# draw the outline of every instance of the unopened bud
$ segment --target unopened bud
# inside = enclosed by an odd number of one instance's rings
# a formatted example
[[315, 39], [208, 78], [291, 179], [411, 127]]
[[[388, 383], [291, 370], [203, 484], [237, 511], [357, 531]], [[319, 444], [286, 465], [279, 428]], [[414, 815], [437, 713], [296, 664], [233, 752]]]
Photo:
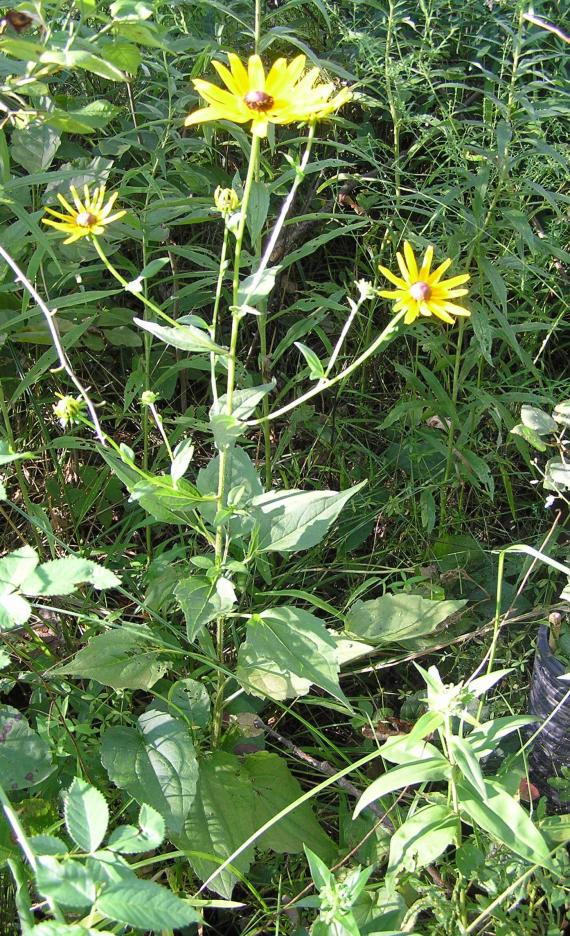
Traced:
[[216, 188], [214, 195], [214, 203], [216, 208], [224, 217], [236, 211], [240, 204], [238, 194], [231, 188], [223, 188], [220, 186]]

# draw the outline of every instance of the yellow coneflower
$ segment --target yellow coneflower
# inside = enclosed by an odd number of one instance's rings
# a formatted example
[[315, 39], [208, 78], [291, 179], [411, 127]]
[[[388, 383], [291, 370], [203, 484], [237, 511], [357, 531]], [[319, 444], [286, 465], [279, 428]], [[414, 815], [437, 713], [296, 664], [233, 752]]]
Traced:
[[46, 209], [47, 213], [59, 219], [57, 221], [47, 217], [42, 218], [42, 222], [69, 235], [63, 244], [68, 244], [90, 235], [98, 235], [103, 234], [106, 226], [124, 216], [127, 212], [123, 210], [110, 214], [118, 195], [117, 191], [111, 195], [105, 204], [105, 185], [96, 187], [91, 196], [88, 185], [84, 185], [84, 201], [80, 199], [76, 188], [71, 186], [70, 191], [75, 208], [60, 194], [56, 195], [66, 214], [50, 208]]
[[398, 264], [402, 275], [399, 277], [383, 266], [379, 265], [379, 269], [383, 276], [396, 286], [395, 290], [379, 290], [379, 296], [394, 300], [394, 312], [405, 310], [404, 324], [410, 324], [419, 316], [434, 316], [449, 324], [454, 324], [454, 316], [470, 316], [471, 312], [450, 300], [467, 294], [468, 290], [460, 287], [470, 279], [469, 273], [460, 274], [447, 280], [442, 280], [443, 275], [452, 263], [452, 259], [447, 259], [432, 272], [430, 272], [435, 248], [429, 245], [419, 269], [410, 243], [404, 242], [404, 255], [397, 253]]

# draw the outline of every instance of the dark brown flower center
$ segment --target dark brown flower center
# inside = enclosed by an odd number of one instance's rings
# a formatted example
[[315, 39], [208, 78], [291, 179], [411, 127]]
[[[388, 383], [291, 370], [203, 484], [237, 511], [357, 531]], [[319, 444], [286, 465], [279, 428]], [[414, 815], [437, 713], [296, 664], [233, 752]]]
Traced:
[[250, 91], [245, 95], [244, 100], [248, 108], [257, 112], [264, 113], [270, 110], [274, 104], [274, 99], [264, 91]]
[[75, 220], [77, 225], [88, 228], [96, 224], [97, 220], [97, 216], [87, 211], [85, 211], [78, 214]]
[[428, 283], [421, 281], [417, 281], [410, 286], [410, 294], [412, 298], [419, 302], [426, 301], [430, 299], [432, 291]]

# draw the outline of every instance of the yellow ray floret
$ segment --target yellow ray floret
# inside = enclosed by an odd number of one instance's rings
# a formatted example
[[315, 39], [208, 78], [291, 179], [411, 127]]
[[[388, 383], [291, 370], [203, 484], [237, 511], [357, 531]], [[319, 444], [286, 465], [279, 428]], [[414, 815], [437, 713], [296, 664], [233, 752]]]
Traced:
[[112, 209], [118, 195], [115, 191], [105, 203], [105, 185], [98, 186], [90, 193], [88, 185], [84, 185], [84, 200], [82, 202], [75, 187], [71, 186], [70, 191], [74, 207], [60, 194], [56, 195], [66, 213], [47, 208], [46, 212], [59, 220], [55, 220], [46, 217], [42, 218], [43, 223], [69, 235], [63, 243], [68, 244], [90, 235], [99, 235], [104, 233], [106, 226], [124, 216], [127, 212], [123, 210], [111, 214]]
[[342, 89], [334, 95], [333, 83], [316, 83], [320, 73], [318, 68], [313, 68], [305, 73], [306, 56], [298, 55], [289, 64], [285, 58], [280, 58], [275, 61], [266, 75], [261, 59], [257, 54], [251, 56], [246, 67], [235, 53], [228, 54], [230, 68], [214, 60], [213, 65], [226, 88], [198, 78], [193, 81], [194, 86], [208, 106], [194, 111], [185, 120], [186, 126], [214, 120], [226, 119], [239, 124], [251, 123], [251, 133], [259, 137], [266, 137], [269, 123], [284, 124], [318, 120], [330, 114], [352, 98], [349, 89]]
[[404, 242], [404, 255], [396, 253], [401, 276], [396, 275], [384, 266], [379, 265], [379, 269], [383, 276], [396, 286], [396, 290], [381, 290], [378, 295], [395, 301], [394, 312], [407, 311], [404, 320], [405, 324], [410, 324], [419, 316], [434, 316], [449, 324], [454, 324], [454, 316], [470, 316], [471, 312], [451, 300], [467, 294], [468, 290], [462, 287], [470, 278], [469, 273], [461, 274], [444, 281], [442, 277], [452, 263], [451, 259], [447, 259], [431, 272], [434, 248], [429, 245], [419, 268], [410, 243]]

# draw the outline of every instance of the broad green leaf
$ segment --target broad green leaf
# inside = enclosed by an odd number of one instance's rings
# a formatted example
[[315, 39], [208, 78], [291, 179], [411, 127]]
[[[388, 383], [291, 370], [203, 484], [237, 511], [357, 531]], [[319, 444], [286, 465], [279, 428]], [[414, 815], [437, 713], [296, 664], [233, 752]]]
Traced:
[[187, 815], [195, 798], [198, 775], [198, 764], [187, 724], [159, 710], [149, 709], [138, 720], [139, 728], [113, 727], [105, 732], [102, 739], [101, 760], [111, 779], [119, 788], [124, 789], [140, 803], [147, 803], [159, 812], [164, 819], [168, 829], [174, 833], [180, 833]]
[[222, 356], [227, 356], [228, 351], [211, 340], [209, 333], [192, 325], [166, 326], [155, 323], [134, 318], [135, 323], [158, 339], [170, 345], [185, 351], [197, 353], [215, 353]]
[[140, 809], [138, 827], [127, 825], [117, 827], [109, 837], [107, 849], [125, 854], [135, 854], [156, 849], [162, 844], [165, 834], [165, 823], [160, 813], [147, 804], [143, 804]]
[[197, 635], [206, 625], [220, 616], [231, 612], [237, 600], [233, 586], [228, 579], [221, 577], [215, 582], [210, 581], [206, 576], [193, 575], [179, 581], [174, 590], [175, 596], [183, 612], [186, 622], [186, 629], [188, 640], [192, 643]]
[[136, 628], [109, 630], [91, 639], [85, 648], [79, 651], [71, 661], [50, 671], [51, 676], [69, 675], [87, 679], [92, 679], [116, 689], [139, 689], [148, 690], [162, 677], [169, 666], [169, 661], [162, 656], [162, 650], [146, 626]]
[[39, 60], [41, 64], [55, 64], [70, 69], [79, 68], [87, 71], [112, 81], [127, 81], [126, 75], [109, 62], [91, 52], [79, 49], [48, 49], [41, 53]]
[[[227, 458], [228, 463], [226, 480], [227, 502], [237, 510], [246, 512], [246, 516], [237, 514], [228, 520], [228, 529], [232, 535], [242, 536], [251, 530], [253, 523], [248, 514], [251, 501], [264, 490], [251, 459], [243, 448], [235, 447], [229, 451]], [[202, 495], [216, 495], [218, 486], [219, 456], [215, 456], [206, 467], [197, 472], [197, 488]], [[205, 520], [213, 525], [217, 510], [216, 501], [201, 503], [199, 509]]]
[[268, 267], [259, 275], [255, 272], [242, 281], [240, 284], [237, 297], [237, 308], [244, 308], [251, 313], [257, 311], [253, 308], [269, 295], [274, 287], [276, 278], [281, 269], [281, 266]]
[[187, 470], [193, 457], [194, 451], [194, 445], [191, 439], [184, 439], [178, 443], [174, 450], [170, 473], [172, 479], [175, 483], [183, 477]]
[[55, 857], [68, 855], [69, 849], [69, 845], [60, 838], [52, 835], [41, 834], [30, 837], [30, 843], [35, 855], [47, 855]]
[[536, 431], [522, 424], [516, 424], [510, 431], [512, 434], [517, 435], [523, 438], [538, 451], [543, 452], [547, 450], [547, 444], [544, 442]]
[[31, 452], [15, 453], [9, 443], [5, 440], [0, 438], [0, 467], [18, 460], [33, 458], [33, 456]]
[[72, 909], [91, 908], [96, 896], [96, 886], [95, 882], [85, 867], [78, 861], [71, 859], [61, 861], [51, 856], [39, 856], [37, 860], [37, 867], [35, 873], [35, 879], [38, 890], [44, 896]]
[[251, 243], [255, 245], [262, 232], [267, 216], [270, 200], [269, 189], [266, 183], [262, 182], [254, 181], [251, 188], [246, 220], [248, 230], [250, 235]]
[[19, 587], [24, 580], [32, 573], [38, 564], [39, 558], [35, 550], [29, 546], [25, 546], [4, 556], [0, 561], [0, 592], [2, 592], [4, 586]]
[[558, 426], [555, 420], [548, 414], [539, 408], [524, 404], [521, 408], [521, 419], [523, 424], [535, 432], [539, 435], [547, 435], [552, 433], [558, 431]]
[[97, 898], [94, 909], [109, 919], [127, 926], [138, 928], [145, 931], [158, 932], [182, 928], [192, 923], [201, 922], [201, 917], [189, 903], [176, 896], [169, 890], [150, 880], [132, 879], [106, 888]]
[[64, 796], [64, 816], [67, 832], [78, 847], [85, 852], [94, 852], [104, 839], [107, 830], [109, 815], [107, 804], [102, 794], [94, 787], [76, 776], [71, 786]]
[[339, 666], [335, 641], [321, 621], [311, 613], [291, 606], [283, 606], [250, 616], [246, 630], [246, 639], [239, 649], [238, 658], [237, 678], [249, 692], [279, 700], [307, 694], [312, 684], [316, 684], [335, 698], [348, 705], [338, 681]]
[[0, 633], [21, 627], [27, 622], [32, 612], [31, 606], [27, 600], [17, 593], [3, 590], [0, 593]]
[[44, 123], [62, 132], [85, 134], [90, 134], [105, 127], [119, 113], [119, 109], [106, 100], [95, 100], [76, 110], [67, 111], [55, 108], [47, 114]]
[[215, 447], [220, 451], [226, 450], [234, 446], [236, 441], [245, 431], [245, 425], [233, 416], [226, 414], [220, 414], [210, 418], [210, 427], [213, 435]]
[[[255, 796], [250, 780], [244, 773], [239, 758], [219, 750], [210, 757], [200, 762], [199, 778], [195, 797], [185, 822], [183, 835], [175, 837], [175, 845], [186, 853], [195, 873], [203, 881], [251, 835], [257, 826]], [[210, 888], [228, 900], [238, 879], [231, 869], [227, 868], [210, 884]], [[254, 848], [250, 846], [237, 856], [233, 866], [241, 875], [247, 872], [254, 858]]]
[[48, 596], [72, 594], [80, 584], [87, 583], [98, 589], [106, 589], [120, 585], [120, 580], [114, 573], [95, 562], [79, 557], [70, 556], [53, 560], [36, 567], [21, 584], [21, 589], [24, 594], [30, 596]]
[[570, 490], [570, 463], [559, 458], [550, 458], [546, 465], [543, 485], [545, 489], [559, 493], [563, 493]]
[[373, 600], [358, 601], [352, 606], [346, 617], [346, 630], [360, 639], [372, 643], [401, 643], [431, 634], [446, 620], [465, 606], [466, 600], [444, 601], [430, 600], [415, 594], [397, 594], [382, 596]]
[[[303, 792], [298, 782], [291, 773], [285, 760], [275, 754], [264, 751], [260, 751], [245, 758], [243, 762], [243, 770], [249, 778], [255, 794], [255, 809], [253, 817], [254, 827], [259, 827], [301, 796]], [[261, 850], [269, 849], [281, 853], [301, 853], [305, 844], [327, 861], [333, 861], [337, 848], [326, 834], [317, 820], [309, 803], [304, 803], [271, 828], [258, 839], [256, 847]]]
[[373, 782], [361, 796], [354, 811], [354, 817], [358, 816], [365, 808], [377, 799], [397, 790], [420, 783], [447, 779], [451, 773], [450, 763], [440, 755], [436, 758], [430, 758], [409, 763], [403, 766], [392, 769]]
[[568, 427], [570, 427], [570, 400], [566, 400], [556, 405], [553, 412], [553, 417], [556, 422]]
[[168, 699], [173, 708], [173, 715], [184, 715], [194, 727], [205, 728], [210, 720], [210, 701], [207, 690], [203, 683], [190, 678], [186, 678], [177, 681], [170, 689]]
[[[232, 415], [237, 419], [241, 421], [248, 419], [254, 412], [256, 408], [263, 398], [275, 388], [275, 381], [254, 387], [235, 391], [232, 402]], [[209, 413], [210, 419], [216, 416], [226, 413], [227, 409], [227, 395], [223, 394], [211, 405]]]
[[540, 820], [540, 829], [548, 843], [552, 846], [558, 844], [566, 843], [570, 841], [570, 814], [546, 816]]
[[190, 523], [196, 509], [202, 502], [202, 498], [194, 486], [181, 477], [176, 481], [169, 475], [149, 476], [145, 479], [137, 479], [134, 484], [130, 482], [128, 486], [131, 493], [131, 500], [138, 503], [152, 516], [162, 522], [178, 524], [185, 522]]
[[259, 527], [258, 548], [260, 552], [275, 551], [284, 553], [304, 550], [316, 545], [323, 539], [345, 505], [366, 483], [365, 481], [343, 492], [327, 491], [306, 491], [292, 490], [280, 492], [269, 492], [255, 498], [252, 503], [252, 515]]
[[470, 744], [469, 739], [465, 739], [455, 735], [450, 737], [449, 742], [450, 756], [452, 756], [457, 766], [465, 778], [476, 790], [479, 795], [484, 799], [486, 795], [486, 790], [479, 762]]
[[398, 765], [404, 765], [411, 761], [415, 761], [441, 758], [441, 753], [435, 745], [418, 737], [413, 737], [410, 734], [389, 739], [379, 748], [379, 752], [384, 759]]
[[474, 787], [464, 779], [457, 781], [456, 787], [461, 810], [472, 822], [497, 839], [513, 852], [532, 864], [537, 864], [556, 872], [555, 865], [550, 855], [548, 846], [543, 836], [521, 805], [496, 782], [489, 780], [484, 781], [486, 796], [484, 801]]
[[15, 129], [12, 134], [11, 145], [11, 155], [13, 160], [25, 169], [29, 173], [47, 169], [51, 164], [60, 145], [60, 133], [44, 124], [34, 123], [24, 129]]
[[412, 872], [427, 866], [433, 862], [451, 845], [457, 845], [460, 841], [460, 819], [447, 805], [429, 805], [415, 811], [396, 831], [390, 841], [389, 873], [399, 873], [406, 870]]
[[8, 792], [15, 790], [26, 789], [39, 783], [52, 773], [51, 753], [48, 743], [30, 728], [25, 718], [17, 709], [7, 705], [0, 705], [0, 776], [2, 784]]
[[469, 691], [477, 697], [483, 695], [499, 681], [512, 671], [512, 667], [507, 669], [495, 670], [482, 676], [472, 679], [466, 684]]

